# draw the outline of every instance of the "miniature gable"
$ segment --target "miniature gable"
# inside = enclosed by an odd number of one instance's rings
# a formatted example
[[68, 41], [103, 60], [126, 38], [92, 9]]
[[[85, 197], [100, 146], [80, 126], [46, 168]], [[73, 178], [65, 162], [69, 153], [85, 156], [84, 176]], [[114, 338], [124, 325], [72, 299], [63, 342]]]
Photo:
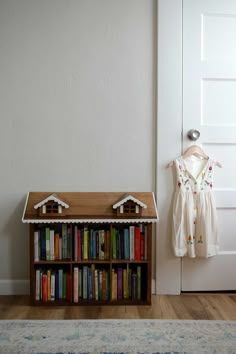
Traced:
[[40, 202], [38, 204], [34, 205], [34, 209], [38, 209], [38, 215], [41, 216], [61, 216], [64, 214], [63, 209], [64, 208], [69, 208], [69, 205], [60, 199], [58, 198], [56, 194], [52, 194]]
[[126, 216], [133, 217], [131, 216], [135, 217], [143, 215], [142, 214], [142, 208], [147, 208], [147, 205], [135, 198], [131, 195], [126, 195], [119, 201], [115, 204], [113, 205], [113, 209], [115, 209], [117, 214], [117, 216], [121, 216], [128, 217]]

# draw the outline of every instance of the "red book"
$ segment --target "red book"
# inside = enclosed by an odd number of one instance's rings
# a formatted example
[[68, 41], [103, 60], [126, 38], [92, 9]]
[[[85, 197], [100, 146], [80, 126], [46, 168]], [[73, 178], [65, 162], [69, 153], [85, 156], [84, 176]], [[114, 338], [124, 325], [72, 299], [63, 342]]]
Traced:
[[106, 279], [106, 272], [104, 269], [102, 272], [102, 300], [106, 300], [106, 286], [107, 288]]
[[141, 242], [140, 229], [138, 225], [136, 228], [135, 226], [135, 261], [139, 261], [141, 258]]
[[48, 281], [47, 276], [48, 275], [44, 274], [42, 276], [42, 301], [47, 301], [48, 299]]

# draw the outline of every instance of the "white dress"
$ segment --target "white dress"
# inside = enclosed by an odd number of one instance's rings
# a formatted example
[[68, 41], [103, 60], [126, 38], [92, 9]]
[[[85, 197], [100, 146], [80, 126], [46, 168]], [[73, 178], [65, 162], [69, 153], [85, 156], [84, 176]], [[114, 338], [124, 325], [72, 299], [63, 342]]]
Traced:
[[177, 174], [176, 189], [173, 202], [173, 218], [172, 239], [175, 256], [181, 257], [186, 256], [193, 258], [196, 257], [202, 257], [207, 258], [218, 254], [219, 246], [216, 209], [214, 196], [212, 191], [213, 183], [213, 174], [215, 166], [215, 162], [209, 158], [208, 160], [191, 157], [184, 160], [180, 156], [175, 162]]

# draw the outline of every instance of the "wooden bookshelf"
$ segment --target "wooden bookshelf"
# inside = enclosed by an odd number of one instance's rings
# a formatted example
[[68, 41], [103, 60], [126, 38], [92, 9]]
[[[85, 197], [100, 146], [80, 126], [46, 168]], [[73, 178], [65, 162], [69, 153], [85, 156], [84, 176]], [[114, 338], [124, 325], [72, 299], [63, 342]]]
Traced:
[[29, 224], [30, 264], [30, 288], [31, 304], [36, 305], [136, 305], [151, 304], [152, 262], [152, 251], [153, 223], [158, 222], [158, 217], [154, 195], [150, 192], [133, 192], [129, 193], [117, 192], [88, 192], [28, 192], [22, 221]]

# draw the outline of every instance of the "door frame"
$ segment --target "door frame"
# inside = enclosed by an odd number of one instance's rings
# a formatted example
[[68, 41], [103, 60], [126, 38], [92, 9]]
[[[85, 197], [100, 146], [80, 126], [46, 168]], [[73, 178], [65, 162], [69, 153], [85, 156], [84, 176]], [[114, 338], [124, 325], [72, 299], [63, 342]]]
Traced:
[[182, 150], [182, 120], [183, 114], [182, 103], [183, 99], [182, 78], [182, 0], [157, 0], [157, 82], [157, 169], [156, 174], [157, 178], [156, 185], [157, 204], [160, 220], [157, 226], [156, 259], [156, 294], [180, 294], [181, 290], [181, 259], [173, 256], [171, 238], [171, 207], [172, 197], [174, 190], [173, 175], [171, 169], [167, 169], [166, 166], [169, 162], [181, 154]]

